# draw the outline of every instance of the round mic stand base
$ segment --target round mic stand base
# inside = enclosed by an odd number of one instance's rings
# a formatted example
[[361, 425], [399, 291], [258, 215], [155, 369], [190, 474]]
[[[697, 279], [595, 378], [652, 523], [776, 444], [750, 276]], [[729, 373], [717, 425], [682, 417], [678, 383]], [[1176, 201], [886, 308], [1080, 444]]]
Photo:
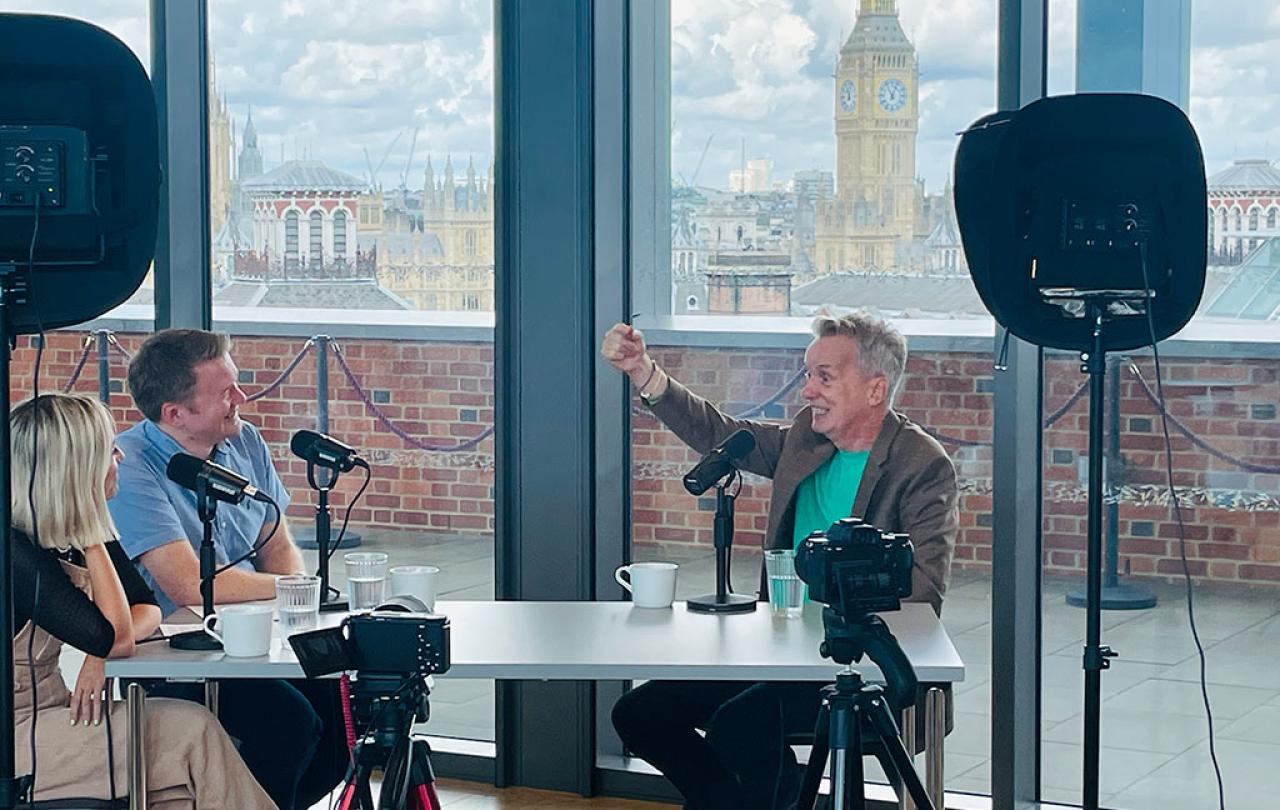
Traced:
[[[1157, 597], [1146, 588], [1122, 582], [1108, 585], [1104, 584], [1101, 593], [1100, 607], [1104, 610], [1143, 610], [1155, 607], [1157, 603]], [[1087, 591], [1078, 590], [1067, 593], [1066, 604], [1076, 607], [1088, 607]]]
[[169, 637], [169, 644], [172, 648], [187, 651], [215, 651], [224, 649], [222, 643], [202, 630], [194, 630]]
[[687, 599], [687, 609], [694, 612], [711, 613], [742, 613], [755, 611], [758, 601], [755, 597], [739, 594], [726, 594], [719, 598], [715, 593]]

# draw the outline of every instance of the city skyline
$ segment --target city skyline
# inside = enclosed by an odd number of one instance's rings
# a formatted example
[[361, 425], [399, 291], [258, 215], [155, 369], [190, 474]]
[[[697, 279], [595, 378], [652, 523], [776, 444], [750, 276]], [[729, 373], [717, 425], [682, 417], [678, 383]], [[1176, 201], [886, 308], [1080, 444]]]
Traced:
[[[251, 106], [267, 163], [307, 156], [362, 178], [367, 174], [364, 149], [375, 166], [388, 153], [379, 179], [386, 188], [399, 185], [415, 127], [421, 127], [407, 185], [418, 187], [427, 154], [487, 167], [492, 155], [492, 0], [396, 0], [366, 7], [293, 0], [263, 5], [244, 0], [210, 2], [211, 47], [222, 92], [239, 129]], [[835, 162], [831, 122], [832, 74], [840, 41], [852, 27], [857, 0], [703, 0], [672, 4], [672, 177], [689, 179], [702, 159], [697, 184], [724, 188], [743, 157], [771, 159], [774, 179], [788, 181], [796, 170], [833, 169]], [[1271, 158], [1280, 151], [1280, 101], [1273, 55], [1280, 42], [1280, 9], [1240, 0], [1193, 4], [1191, 118], [1200, 133], [1210, 174], [1242, 158]], [[995, 0], [960, 0], [940, 6], [919, 0], [899, 0], [903, 28], [921, 56], [921, 111], [917, 172], [931, 192], [940, 190], [949, 172], [957, 131], [994, 107]], [[70, 14], [112, 30], [149, 63], [148, 0], [0, 0], [0, 10]], [[1049, 91], [1069, 92], [1074, 82], [1074, 0], [1050, 0]], [[704, 160], [701, 156], [708, 137], [715, 134]]]

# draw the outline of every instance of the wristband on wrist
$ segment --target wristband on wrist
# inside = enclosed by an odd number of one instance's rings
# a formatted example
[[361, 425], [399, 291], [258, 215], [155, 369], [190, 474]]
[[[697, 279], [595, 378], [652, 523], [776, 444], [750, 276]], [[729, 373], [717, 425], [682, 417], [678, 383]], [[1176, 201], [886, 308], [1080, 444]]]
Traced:
[[653, 380], [657, 372], [658, 366], [656, 362], [651, 359], [652, 366], [649, 374], [644, 383], [638, 386], [638, 391], [643, 397], [646, 388]]

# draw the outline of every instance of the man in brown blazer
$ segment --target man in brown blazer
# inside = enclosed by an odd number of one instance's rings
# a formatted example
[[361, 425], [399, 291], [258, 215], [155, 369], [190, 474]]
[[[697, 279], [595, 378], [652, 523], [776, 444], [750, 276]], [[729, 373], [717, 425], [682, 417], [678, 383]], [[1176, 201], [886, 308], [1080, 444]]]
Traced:
[[[756, 438], [756, 448], [746, 459], [742, 469], [774, 480], [765, 543], [767, 548], [792, 548], [813, 530], [826, 530], [838, 517], [856, 516], [884, 531], [909, 533], [915, 549], [911, 600], [928, 602], [940, 615], [958, 523], [958, 495], [954, 467], [940, 444], [891, 406], [906, 365], [906, 341], [888, 322], [859, 312], [840, 318], [818, 318], [812, 327], [816, 337], [805, 352], [806, 382], [801, 394], [807, 405], [788, 426], [733, 419], [668, 376], [647, 352], [642, 333], [630, 325], [617, 324], [605, 335], [601, 353], [610, 364], [630, 377], [653, 414], [694, 450], [704, 454], [736, 430], [746, 428]], [[681, 791], [690, 810], [787, 808], [798, 787], [799, 769], [784, 736], [813, 728], [819, 703], [817, 683], [771, 683], [649, 682], [626, 694], [613, 709], [614, 724], [627, 747], [660, 769]]]

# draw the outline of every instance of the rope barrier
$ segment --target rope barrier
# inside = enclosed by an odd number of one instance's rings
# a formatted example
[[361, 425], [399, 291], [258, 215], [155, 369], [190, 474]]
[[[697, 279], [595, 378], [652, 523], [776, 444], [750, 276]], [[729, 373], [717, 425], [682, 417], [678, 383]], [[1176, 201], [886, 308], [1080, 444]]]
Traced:
[[285, 382], [287, 378], [296, 368], [314, 345], [314, 338], [309, 338], [295, 357], [282, 371], [275, 380], [262, 389], [250, 395], [246, 395], [246, 401], [251, 402], [261, 399], [272, 393]]
[[83, 351], [69, 379], [61, 389], [63, 393], [67, 393], [72, 390], [81, 375], [86, 364], [94, 342], [92, 333], [85, 338]]
[[451, 446], [430, 445], [418, 439], [397, 426], [390, 419], [376, 404], [359, 383], [349, 366], [340, 345], [336, 341], [332, 343], [334, 357], [351, 387], [377, 421], [394, 434], [413, 447], [430, 452], [452, 453], [472, 450], [494, 433], [494, 426], [491, 425], [475, 437]]
[[1280, 466], [1275, 466], [1252, 463], [1230, 455], [1213, 447], [1197, 436], [1175, 416], [1162, 406], [1159, 398], [1145, 379], [1137, 365], [1130, 359], [1129, 364], [1130, 370], [1135, 376], [1146, 396], [1159, 413], [1163, 414], [1173, 426], [1196, 446], [1215, 458], [1251, 473], [1280, 474]]
[[[494, 426], [490, 425], [474, 437], [449, 446], [428, 444], [396, 425], [365, 390], [350, 367], [340, 345], [333, 341], [334, 356], [348, 383], [367, 409], [382, 426], [412, 447], [428, 452], [453, 453], [473, 450], [494, 434]], [[1197, 447], [1220, 461], [1252, 473], [1280, 474], [1280, 465], [1267, 465], [1250, 462], [1217, 449], [1198, 436], [1164, 407], [1134, 361], [1128, 358], [1128, 368], [1135, 377], [1148, 400], [1174, 427]], [[273, 381], [262, 389], [247, 397], [248, 401], [256, 401], [272, 394], [283, 384], [315, 345], [315, 337], [309, 338], [297, 354]], [[775, 393], [759, 404], [732, 416], [736, 419], [746, 419], [761, 415], [791, 393], [804, 378], [804, 371], [800, 370]], [[1048, 429], [1066, 415], [1080, 400], [1089, 388], [1086, 381], [1065, 402], [1044, 420], [1043, 427]], [[949, 435], [922, 425], [925, 432], [941, 443], [961, 447], [990, 447], [991, 441], [965, 439]], [[62, 388], [69, 392], [82, 374], [92, 348], [92, 335], [85, 338], [84, 349], [69, 380]], [[107, 341], [127, 364], [133, 357], [121, 344], [113, 332], [107, 331]], [[647, 410], [633, 407], [633, 414], [650, 415]]]

